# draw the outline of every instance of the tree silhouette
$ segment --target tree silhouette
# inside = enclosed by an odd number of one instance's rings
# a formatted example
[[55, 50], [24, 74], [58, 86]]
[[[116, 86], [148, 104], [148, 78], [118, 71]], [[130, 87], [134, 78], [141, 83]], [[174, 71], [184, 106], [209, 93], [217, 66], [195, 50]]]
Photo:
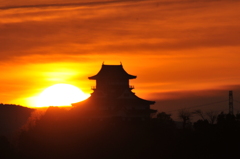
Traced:
[[171, 118], [171, 114], [167, 114], [164, 112], [160, 112], [162, 113], [158, 113], [157, 116], [158, 121], [167, 122], [171, 122], [174, 120]]
[[195, 110], [195, 111], [191, 113], [194, 114], [195, 114], [201, 117], [204, 122], [205, 118], [203, 111], [202, 113], [202, 110], [198, 109], [199, 110]]
[[185, 109], [181, 109], [180, 111], [179, 109], [178, 116], [182, 121], [183, 122], [182, 127], [184, 129], [186, 129], [186, 126], [189, 122], [190, 124], [190, 118], [192, 115], [192, 114], [189, 110]]
[[207, 112], [206, 113], [206, 114], [209, 120], [208, 120], [210, 124], [214, 124], [217, 119], [217, 115], [218, 116], [216, 111], [209, 111]]
[[157, 114], [157, 119], [158, 125], [162, 127], [163, 129], [167, 129], [176, 128], [175, 124], [172, 118], [171, 119], [171, 114], [166, 114], [165, 112], [161, 112]]

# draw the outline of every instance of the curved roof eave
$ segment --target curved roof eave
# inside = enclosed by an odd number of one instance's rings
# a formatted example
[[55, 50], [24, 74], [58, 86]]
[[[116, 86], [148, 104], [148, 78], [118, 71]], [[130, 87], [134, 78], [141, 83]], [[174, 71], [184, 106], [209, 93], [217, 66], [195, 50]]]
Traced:
[[92, 79], [103, 78], [107, 76], [112, 76], [130, 79], [134, 79], [138, 76], [131, 75], [127, 73], [124, 69], [122, 65], [105, 65], [103, 64], [101, 69], [100, 70], [96, 75], [88, 77], [88, 79]]

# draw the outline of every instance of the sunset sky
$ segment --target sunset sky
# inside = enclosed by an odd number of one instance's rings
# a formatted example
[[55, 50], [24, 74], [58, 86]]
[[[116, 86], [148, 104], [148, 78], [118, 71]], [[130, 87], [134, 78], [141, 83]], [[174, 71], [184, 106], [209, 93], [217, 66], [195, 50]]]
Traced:
[[94, 81], [90, 81], [87, 77], [94, 75], [100, 70], [102, 63], [109, 64], [118, 64], [122, 63], [126, 71], [130, 74], [136, 75], [137, 79], [131, 80], [131, 84], [135, 86], [134, 92], [141, 98], [158, 101], [153, 107], [157, 109], [167, 111], [214, 102], [228, 99], [228, 90], [234, 90], [234, 99], [240, 100], [240, 10], [240, 1], [236, 0], [80, 0], [36, 0], [32, 1], [26, 0], [0, 0], [0, 83], [0, 103], [12, 103], [27, 106], [33, 106], [35, 98], [46, 88], [57, 83], [65, 83], [75, 85], [87, 93], [92, 93], [91, 86], [95, 85]]

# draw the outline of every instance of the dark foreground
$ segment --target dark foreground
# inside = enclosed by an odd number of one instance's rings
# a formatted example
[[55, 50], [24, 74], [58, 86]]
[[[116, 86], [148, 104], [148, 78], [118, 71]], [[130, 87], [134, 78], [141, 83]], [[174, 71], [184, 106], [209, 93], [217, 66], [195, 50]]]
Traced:
[[10, 142], [5, 136], [0, 137], [0, 158], [13, 159], [73, 159], [77, 158], [82, 159], [167, 159], [174, 159], [178, 158], [193, 159], [232, 158], [238, 158], [238, 151], [240, 148], [240, 122], [237, 116], [231, 116], [225, 115], [218, 118], [217, 124], [210, 124], [206, 121], [197, 121], [192, 128], [188, 127], [184, 129], [177, 129], [173, 121], [168, 118], [160, 118], [147, 121], [124, 121], [116, 119], [100, 120], [89, 120], [85, 118], [81, 118], [77, 115], [58, 108], [51, 108], [34, 125], [27, 129], [21, 131], [14, 140]]

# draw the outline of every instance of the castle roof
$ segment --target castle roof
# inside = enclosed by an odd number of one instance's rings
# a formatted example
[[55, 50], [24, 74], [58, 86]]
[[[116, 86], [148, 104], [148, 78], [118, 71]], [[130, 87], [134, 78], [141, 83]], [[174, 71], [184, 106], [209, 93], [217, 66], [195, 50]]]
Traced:
[[92, 79], [96, 80], [94, 79], [105, 78], [119, 78], [124, 79], [122, 78], [127, 79], [135, 79], [136, 77], [136, 76], [128, 74], [124, 69], [122, 65], [104, 65], [103, 63], [101, 70], [95, 75], [87, 78]]

